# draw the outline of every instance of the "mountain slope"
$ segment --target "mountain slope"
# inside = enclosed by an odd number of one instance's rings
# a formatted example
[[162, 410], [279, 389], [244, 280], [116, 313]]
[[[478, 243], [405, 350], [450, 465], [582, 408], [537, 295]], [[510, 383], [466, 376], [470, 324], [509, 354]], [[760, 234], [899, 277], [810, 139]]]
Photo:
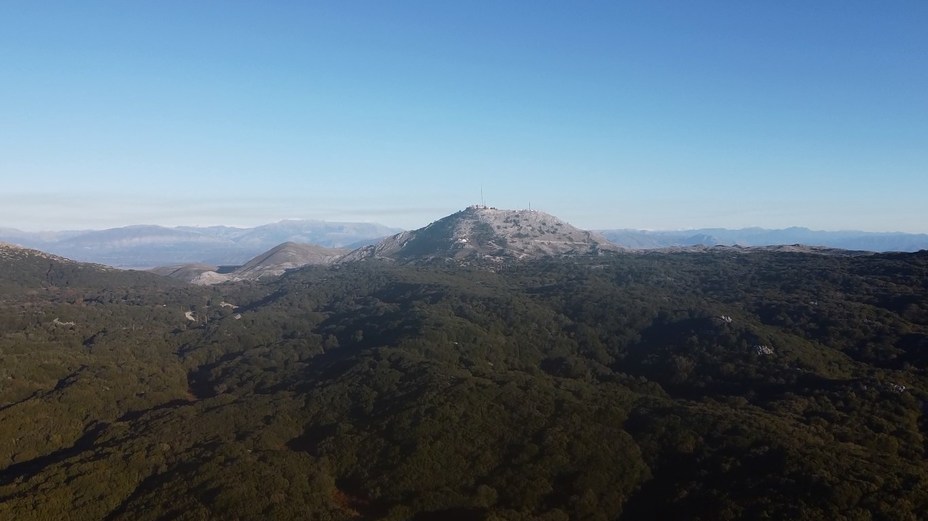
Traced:
[[[924, 461], [928, 380], [928, 253], [843, 256], [780, 250], [711, 248], [700, 251], [544, 258], [500, 270], [377, 262], [311, 267], [257, 283], [138, 291], [106, 277], [97, 291], [60, 286], [0, 293], [0, 519], [39, 520], [279, 519], [392, 520], [585, 519], [921, 519], [928, 510], [928, 469]], [[27, 256], [25, 265], [48, 265], [49, 259]], [[12, 273], [0, 269], [0, 286]]]
[[419, 229], [400, 233], [388, 238], [375, 245], [359, 249], [345, 256], [342, 261], [353, 261], [368, 258], [384, 258], [404, 262], [425, 261], [435, 259], [491, 259], [495, 260], [510, 259], [517, 260], [561, 255], [594, 254], [604, 251], [615, 251], [619, 248], [595, 233], [578, 229], [551, 215], [539, 211], [523, 210], [503, 210], [478, 206], [472, 206]]
[[145, 272], [115, 269], [104, 265], [79, 262], [41, 251], [8, 244], [0, 242], [0, 273], [4, 274], [0, 282], [0, 290], [17, 290], [25, 288], [33, 291], [38, 289], [87, 287], [94, 288], [116, 285], [133, 286], [160, 286], [166, 284], [161, 278]]
[[322, 265], [332, 263], [344, 255], [348, 250], [336, 248], [327, 248], [316, 245], [285, 242], [257, 256], [234, 270], [220, 273], [218, 267], [202, 264], [190, 264], [157, 268], [152, 271], [158, 274], [201, 285], [209, 285], [228, 281], [255, 280], [267, 277], [279, 276], [288, 270], [310, 265]]
[[[0, 520], [294, 519], [486, 520], [491, 519], [921, 519], [928, 510], [928, 464], [923, 456], [928, 423], [928, 251], [916, 254], [824, 255], [799, 249], [712, 248], [696, 251], [539, 258], [500, 270], [379, 262], [310, 267], [251, 284], [125, 286], [119, 276], [165, 282], [150, 274], [100, 269], [9, 247], [0, 249], [0, 287], [21, 286], [0, 296]], [[90, 278], [55, 276], [74, 267]]]
[[243, 279], [254, 280], [268, 276], [276, 276], [282, 274], [287, 270], [309, 265], [315, 265], [330, 264], [345, 254], [347, 250], [336, 248], [329, 248], [312, 244], [302, 244], [291, 242], [286, 242], [254, 258], [238, 269], [232, 272], [233, 280], [239, 280]]

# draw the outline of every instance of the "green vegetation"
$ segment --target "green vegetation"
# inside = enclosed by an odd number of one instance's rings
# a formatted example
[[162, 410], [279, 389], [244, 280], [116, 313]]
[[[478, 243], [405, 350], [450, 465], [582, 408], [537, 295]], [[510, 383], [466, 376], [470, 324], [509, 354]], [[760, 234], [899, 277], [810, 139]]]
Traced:
[[928, 378], [928, 253], [851, 256], [721, 249], [707, 252], [627, 254], [538, 261], [483, 268], [445, 264], [405, 265], [373, 261], [298, 270], [268, 282], [189, 287], [143, 273], [109, 271], [34, 257], [0, 259], [0, 519], [214, 520], [247, 519], [546, 520], [687, 519], [921, 519], [928, 513], [926, 446]]

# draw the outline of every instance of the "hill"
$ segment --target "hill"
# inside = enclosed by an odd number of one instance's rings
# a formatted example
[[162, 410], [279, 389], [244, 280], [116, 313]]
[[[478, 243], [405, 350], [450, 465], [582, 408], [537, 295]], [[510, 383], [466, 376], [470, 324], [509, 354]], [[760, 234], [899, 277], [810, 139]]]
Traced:
[[377, 244], [359, 249], [345, 256], [340, 262], [354, 261], [369, 258], [377, 258], [408, 262], [448, 259], [459, 260], [523, 260], [551, 256], [597, 254], [604, 251], [615, 251], [619, 248], [592, 232], [580, 230], [551, 215], [542, 212], [527, 210], [503, 210], [478, 206], [472, 206], [434, 222], [424, 228], [400, 233], [386, 239]]
[[280, 275], [289, 270], [309, 265], [321, 265], [333, 263], [349, 251], [345, 249], [327, 248], [316, 245], [288, 242], [277, 246], [234, 269], [220, 272], [218, 267], [201, 264], [194, 264], [157, 268], [151, 271], [156, 273], [199, 285], [208, 285], [231, 281], [256, 280]]
[[41, 251], [0, 242], [0, 271], [3, 275], [0, 279], [0, 286], [14, 295], [22, 291], [53, 291], [59, 288], [93, 288], [110, 287], [114, 285], [148, 287], [162, 286], [171, 284], [152, 274], [137, 271], [121, 270], [98, 264], [82, 263]]

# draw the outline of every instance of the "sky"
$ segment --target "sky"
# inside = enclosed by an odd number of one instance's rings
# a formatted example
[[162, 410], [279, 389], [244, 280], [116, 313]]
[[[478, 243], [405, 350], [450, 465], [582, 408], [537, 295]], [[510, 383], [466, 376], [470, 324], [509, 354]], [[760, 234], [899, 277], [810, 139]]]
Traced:
[[415, 229], [472, 204], [544, 210], [582, 228], [678, 229], [805, 226], [811, 229], [928, 232], [928, 1], [908, 1], [528, 1], [92, 1], [0, 0], [0, 226], [29, 230], [98, 229], [135, 224], [251, 226], [293, 218], [370, 222]]

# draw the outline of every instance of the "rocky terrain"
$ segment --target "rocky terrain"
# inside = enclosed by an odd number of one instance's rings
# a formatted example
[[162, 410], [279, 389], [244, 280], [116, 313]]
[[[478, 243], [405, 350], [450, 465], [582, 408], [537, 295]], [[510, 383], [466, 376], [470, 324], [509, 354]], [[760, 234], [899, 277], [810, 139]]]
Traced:
[[404, 262], [444, 259], [465, 260], [469, 259], [514, 260], [552, 256], [594, 254], [604, 251], [615, 251], [621, 249], [596, 233], [578, 229], [554, 216], [542, 212], [529, 210], [503, 210], [481, 206], [473, 206], [436, 221], [421, 229], [399, 233], [376, 244], [358, 249], [344, 257], [340, 262], [345, 262], [370, 258], [381, 258]]

